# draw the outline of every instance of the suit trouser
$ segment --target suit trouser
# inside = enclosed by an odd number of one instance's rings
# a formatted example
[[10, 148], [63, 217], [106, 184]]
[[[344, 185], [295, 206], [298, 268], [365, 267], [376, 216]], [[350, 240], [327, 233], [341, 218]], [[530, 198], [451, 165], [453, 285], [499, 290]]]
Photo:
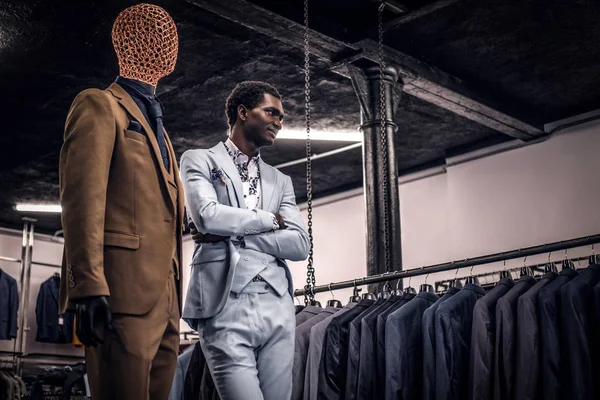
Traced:
[[294, 352], [295, 318], [293, 300], [287, 291], [281, 298], [276, 292], [263, 282], [252, 282], [239, 294], [230, 293], [228, 301], [222, 311], [215, 316], [204, 321], [201, 329], [201, 346], [221, 400], [290, 400], [292, 387], [292, 371]]
[[106, 330], [104, 334], [104, 344], [100, 344], [97, 348], [86, 347], [85, 352], [87, 369], [92, 396], [92, 400], [164, 400], [168, 398], [176, 367], [179, 348], [179, 322], [180, 316], [174, 275], [171, 271], [162, 295], [154, 308], [145, 315], [113, 314], [114, 332]]

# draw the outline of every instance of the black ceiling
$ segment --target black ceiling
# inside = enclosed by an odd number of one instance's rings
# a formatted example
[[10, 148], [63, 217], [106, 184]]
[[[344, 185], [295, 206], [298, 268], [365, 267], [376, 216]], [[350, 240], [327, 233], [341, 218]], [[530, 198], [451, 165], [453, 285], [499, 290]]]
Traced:
[[[403, 14], [386, 8], [384, 21], [394, 26], [385, 32], [385, 45], [401, 54], [426, 63], [443, 82], [458, 82], [456, 93], [478, 99], [480, 103], [539, 130], [547, 122], [597, 108], [596, 103], [600, 98], [599, 78], [600, 6], [593, 1], [557, 0], [406, 0], [389, 2], [402, 5]], [[0, 80], [3, 133], [0, 139], [0, 226], [19, 227], [23, 216], [12, 209], [17, 202], [58, 203], [58, 160], [66, 114], [75, 95], [86, 87], [107, 87], [118, 72], [110, 38], [111, 23], [119, 12], [137, 0], [58, 2], [51, 0], [0, 0]], [[269, 81], [281, 90], [287, 115], [286, 126], [302, 129], [304, 122], [304, 83], [302, 46], [289, 38], [273, 37], [254, 27], [258, 15], [249, 14], [237, 22], [204, 9], [205, 5], [219, 1], [166, 0], [150, 2], [164, 7], [178, 24], [180, 51], [175, 72], [161, 81], [157, 92], [165, 106], [165, 123], [179, 157], [186, 149], [211, 146], [225, 137], [224, 100], [236, 83], [248, 79]], [[396, 143], [399, 171], [404, 173], [444, 162], [446, 155], [512, 138], [480, 122], [410, 92], [403, 96], [395, 117], [398, 128]], [[330, 59], [312, 58], [312, 128], [322, 130], [356, 130], [360, 122], [359, 105], [350, 80], [331, 67]], [[353, 48], [364, 39], [376, 39], [377, 2], [369, 0], [332, 0], [310, 3], [311, 28]], [[313, 188], [315, 198], [362, 185], [361, 148], [313, 161]], [[303, 21], [302, 1], [296, 0], [233, 0], [222, 4], [246, 4], [261, 12], [261, 17], [277, 15], [288, 18], [291, 30]], [[276, 165], [305, 157], [304, 141], [281, 141], [261, 153], [267, 162]], [[306, 198], [304, 163], [281, 169], [292, 176], [299, 202]], [[28, 215], [38, 218], [37, 230], [53, 233], [61, 227], [59, 216]], [[319, 153], [348, 145], [342, 142], [313, 143], [313, 151]]]

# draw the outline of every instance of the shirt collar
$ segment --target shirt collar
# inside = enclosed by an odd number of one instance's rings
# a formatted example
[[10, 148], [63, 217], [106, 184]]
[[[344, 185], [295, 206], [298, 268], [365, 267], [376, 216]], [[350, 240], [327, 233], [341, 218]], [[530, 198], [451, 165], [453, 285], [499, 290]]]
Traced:
[[[245, 167], [248, 163], [248, 156], [241, 151], [229, 137], [224, 143], [226, 148], [228, 152], [235, 164], [241, 165]], [[257, 154], [250, 160], [258, 165], [260, 157], [260, 153]]]
[[123, 77], [124, 76], [118, 76], [115, 81], [115, 82], [121, 86], [125, 86], [130, 89], [132, 89], [142, 96], [151, 98], [155, 96], [156, 88], [153, 86], [147, 83], [132, 79]]

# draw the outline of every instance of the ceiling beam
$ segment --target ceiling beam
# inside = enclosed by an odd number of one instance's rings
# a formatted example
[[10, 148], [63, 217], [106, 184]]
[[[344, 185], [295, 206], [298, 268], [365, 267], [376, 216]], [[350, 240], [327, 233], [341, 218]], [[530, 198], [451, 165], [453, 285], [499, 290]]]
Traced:
[[[498, 105], [490, 99], [467, 87], [463, 82], [431, 65], [385, 45], [386, 64], [397, 69], [404, 84], [404, 92], [419, 98], [517, 139], [530, 140], [545, 135], [543, 131], [520, 120], [503, 113]], [[246, 0], [184, 0], [189, 3], [292, 46], [302, 49], [304, 45], [304, 26], [254, 4]], [[369, 39], [350, 44], [334, 39], [313, 30], [309, 30], [310, 50], [312, 54], [331, 64], [334, 71], [350, 78], [345, 66], [348, 61], [365, 60], [375, 63], [379, 62], [376, 42]]]
[[397, 17], [383, 24], [384, 31], [390, 30], [407, 23], [430, 14], [441, 9], [451, 5], [461, 0], [439, 0], [434, 2], [410, 12], [403, 15]]

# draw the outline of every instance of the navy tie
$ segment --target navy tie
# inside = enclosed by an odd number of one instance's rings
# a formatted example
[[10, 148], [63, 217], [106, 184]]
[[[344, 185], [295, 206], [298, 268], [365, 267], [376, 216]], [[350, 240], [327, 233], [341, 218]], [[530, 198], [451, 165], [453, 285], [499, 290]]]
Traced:
[[148, 110], [149, 117], [155, 121], [156, 131], [156, 135], [161, 154], [162, 159], [166, 170], [170, 172], [169, 156], [168, 154], [163, 123], [162, 107], [160, 103], [156, 97], [149, 99], [149, 103]]

